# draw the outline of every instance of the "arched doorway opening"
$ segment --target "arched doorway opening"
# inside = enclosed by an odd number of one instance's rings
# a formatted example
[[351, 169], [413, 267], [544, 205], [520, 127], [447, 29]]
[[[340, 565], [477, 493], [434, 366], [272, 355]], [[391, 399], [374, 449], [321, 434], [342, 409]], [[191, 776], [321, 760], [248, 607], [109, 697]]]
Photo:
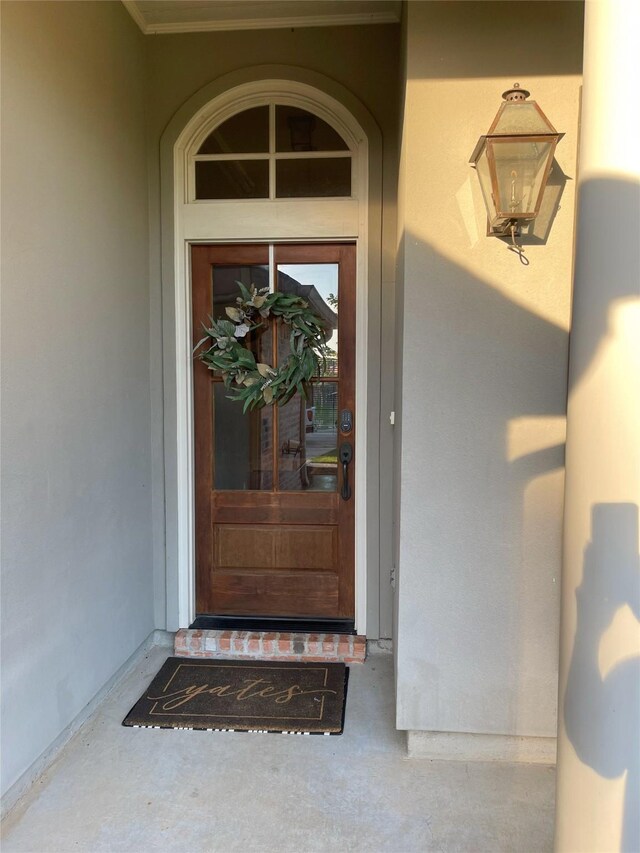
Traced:
[[[189, 627], [196, 613], [194, 435], [194, 391], [192, 373], [191, 253], [196, 245], [266, 245], [271, 264], [278, 245], [352, 244], [356, 255], [354, 376], [357, 387], [353, 416], [362, 426], [355, 438], [354, 454], [360, 462], [355, 471], [354, 542], [355, 627], [361, 633], [366, 629], [368, 570], [377, 569], [375, 549], [368, 548], [368, 496], [378, 488], [367, 460], [367, 443], [371, 444], [371, 431], [364, 428], [379, 395], [370, 393], [372, 376], [368, 354], [372, 328], [369, 303], [372, 288], [379, 288], [379, 237], [371, 246], [370, 234], [379, 233], [379, 210], [370, 215], [369, 196], [372, 175], [371, 138], [379, 158], [379, 135], [372, 121], [367, 131], [342, 101], [306, 81], [270, 78], [225, 88], [206, 101], [203, 93], [177, 116], [163, 136], [163, 323], [165, 334], [165, 387], [176, 392], [165, 396], [165, 446], [167, 525], [167, 620], [170, 627]], [[373, 183], [380, 181], [377, 168]]]

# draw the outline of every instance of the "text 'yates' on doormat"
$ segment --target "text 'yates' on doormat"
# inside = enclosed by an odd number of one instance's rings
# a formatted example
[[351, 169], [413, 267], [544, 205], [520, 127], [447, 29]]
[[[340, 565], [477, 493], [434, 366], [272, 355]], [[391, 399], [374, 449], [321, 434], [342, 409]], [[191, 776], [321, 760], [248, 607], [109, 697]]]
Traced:
[[348, 674], [348, 668], [342, 663], [255, 661], [226, 660], [220, 661], [170, 657], [122, 723], [126, 726], [221, 731], [271, 732], [293, 734], [342, 734]]

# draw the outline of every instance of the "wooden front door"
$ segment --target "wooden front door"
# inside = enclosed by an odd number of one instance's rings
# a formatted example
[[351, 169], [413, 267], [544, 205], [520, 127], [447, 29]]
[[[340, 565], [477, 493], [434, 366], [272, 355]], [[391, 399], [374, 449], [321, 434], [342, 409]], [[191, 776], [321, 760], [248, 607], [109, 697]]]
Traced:
[[[269, 406], [243, 415], [241, 402], [229, 400], [222, 379], [199, 361], [194, 361], [196, 548], [196, 611], [198, 615], [354, 619], [354, 490], [355, 457], [345, 467], [343, 461], [355, 447], [355, 248], [354, 244], [262, 245], [196, 245], [192, 247], [192, 293], [194, 345], [202, 337], [202, 324], [209, 316], [222, 317], [239, 295], [237, 282], [302, 295], [331, 330], [324, 373], [313, 379], [306, 398], [298, 394], [283, 406]], [[289, 354], [289, 327], [274, 319], [246, 340], [260, 361], [276, 366]]]

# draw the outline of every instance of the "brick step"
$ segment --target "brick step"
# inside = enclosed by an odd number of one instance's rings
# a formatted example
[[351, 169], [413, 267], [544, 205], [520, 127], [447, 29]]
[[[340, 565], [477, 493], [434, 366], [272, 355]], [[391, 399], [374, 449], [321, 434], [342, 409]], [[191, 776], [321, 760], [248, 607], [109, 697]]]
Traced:
[[363, 663], [366, 656], [366, 637], [354, 635], [281, 632], [262, 632], [214, 630], [180, 629], [175, 636], [174, 649], [176, 656], [201, 658], [297, 661], [309, 661]]

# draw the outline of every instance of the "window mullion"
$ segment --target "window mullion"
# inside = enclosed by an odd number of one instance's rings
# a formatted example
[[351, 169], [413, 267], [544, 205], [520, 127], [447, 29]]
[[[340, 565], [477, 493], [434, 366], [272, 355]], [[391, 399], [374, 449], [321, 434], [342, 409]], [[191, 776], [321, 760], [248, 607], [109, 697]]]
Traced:
[[228, 161], [257, 160], [264, 160], [268, 159], [270, 155], [267, 153], [262, 152], [260, 153], [224, 154], [216, 154], [194, 155], [193, 160], [197, 162]]
[[276, 197], [276, 162], [275, 158], [276, 144], [276, 125], [275, 120], [276, 110], [276, 106], [273, 101], [269, 106], [269, 198], [273, 201]]
[[272, 242], [269, 246], [269, 290], [272, 294], [277, 289], [276, 284], [275, 256], [275, 246]]
[[345, 159], [353, 157], [351, 151], [304, 151], [302, 152], [281, 152], [274, 155], [276, 160], [283, 160], [288, 159], [293, 160], [322, 159]]

